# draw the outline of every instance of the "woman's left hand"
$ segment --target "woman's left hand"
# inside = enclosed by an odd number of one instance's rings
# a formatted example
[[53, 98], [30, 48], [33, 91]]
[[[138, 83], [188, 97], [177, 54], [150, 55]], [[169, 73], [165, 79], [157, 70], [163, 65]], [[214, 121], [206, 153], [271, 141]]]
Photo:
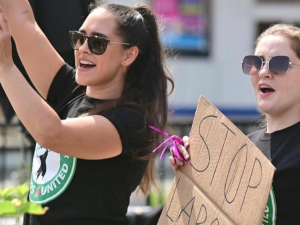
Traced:
[[10, 67], [14, 65], [12, 58], [12, 54], [11, 37], [8, 26], [6, 18], [1, 6], [0, 7], [0, 70], [4, 69], [4, 70], [8, 67]]

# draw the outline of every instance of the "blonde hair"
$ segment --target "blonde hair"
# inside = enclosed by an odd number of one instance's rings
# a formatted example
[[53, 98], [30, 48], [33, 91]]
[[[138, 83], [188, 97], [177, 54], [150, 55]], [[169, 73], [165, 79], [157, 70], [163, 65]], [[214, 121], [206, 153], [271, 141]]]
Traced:
[[286, 38], [290, 40], [292, 50], [296, 53], [297, 56], [300, 60], [300, 28], [289, 24], [277, 24], [273, 25], [267, 29], [262, 33], [260, 35], [257, 39], [255, 45], [256, 48], [258, 44], [264, 37], [272, 35], [275, 36], [281, 36]]
[[[256, 48], [259, 43], [264, 37], [269, 36], [281, 36], [286, 38], [290, 40], [291, 48], [296, 54], [299, 59], [300, 59], [300, 28], [289, 24], [276, 24], [271, 26], [259, 35], [260, 36], [256, 39], [255, 48]], [[264, 128], [267, 126], [266, 115], [261, 110], [261, 118], [259, 123], [259, 127]]]

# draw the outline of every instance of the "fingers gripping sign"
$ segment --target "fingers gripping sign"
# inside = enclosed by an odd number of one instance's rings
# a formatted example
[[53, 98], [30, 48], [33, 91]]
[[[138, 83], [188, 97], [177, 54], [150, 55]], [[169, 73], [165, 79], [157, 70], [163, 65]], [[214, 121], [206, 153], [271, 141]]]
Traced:
[[178, 166], [186, 165], [189, 158], [190, 157], [188, 151], [186, 150], [189, 146], [189, 138], [186, 136], [181, 139], [175, 135], [171, 135], [152, 126], [148, 126], [150, 128], [165, 135], [166, 136], [168, 136], [168, 138], [155, 149], [152, 151], [154, 152], [158, 150], [160, 148], [164, 146], [164, 148], [161, 154], [160, 158], [161, 160], [166, 150], [170, 143], [171, 143], [172, 146], [170, 148], [171, 155], [169, 158], [169, 162], [175, 172], [178, 168]]
[[[188, 149], [189, 145], [189, 136], [184, 136], [182, 139], [184, 144], [184, 148]], [[186, 154], [188, 154], [187, 151]]]
[[12, 65], [13, 63], [12, 57], [11, 42], [11, 35], [10, 35], [8, 26], [6, 18], [2, 9], [0, 5], [0, 65], [1, 67], [4, 66]]
[[[190, 156], [189, 155], [188, 148], [189, 150], [189, 137], [187, 136], [185, 136], [182, 138], [183, 144], [177, 144], [177, 148], [180, 152], [181, 155], [183, 155], [185, 160], [189, 160]], [[184, 165], [184, 161], [181, 159], [179, 160], [175, 158], [173, 154], [174, 150], [173, 145], [170, 150], [172, 155], [172, 156], [169, 157], [169, 162], [171, 165], [174, 171], [176, 172], [176, 171], [180, 166]]]

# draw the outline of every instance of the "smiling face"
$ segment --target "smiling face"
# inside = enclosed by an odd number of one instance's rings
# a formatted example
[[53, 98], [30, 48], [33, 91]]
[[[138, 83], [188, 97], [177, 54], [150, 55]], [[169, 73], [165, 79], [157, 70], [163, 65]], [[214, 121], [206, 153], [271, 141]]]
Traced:
[[[250, 75], [251, 82], [255, 92], [258, 108], [268, 116], [277, 117], [293, 116], [300, 113], [300, 67], [291, 64], [287, 73], [283, 75], [272, 75], [268, 69], [268, 64], [261, 69], [260, 74]], [[288, 56], [291, 62], [300, 65], [300, 60], [292, 49], [290, 40], [288, 38], [281, 36], [268, 35], [261, 39], [258, 44], [255, 51], [255, 55], [260, 56], [264, 61], [268, 61], [275, 56]]]
[[[124, 85], [124, 80], [125, 78], [123, 64], [126, 52], [122, 45], [116, 44], [108, 43], [106, 50], [102, 55], [93, 54], [89, 48], [86, 40], [78, 50], [75, 50], [76, 74], [76, 80], [79, 85], [87, 86], [87, 94], [92, 97], [99, 98], [116, 98], [120, 96]], [[123, 42], [119, 36], [114, 33], [117, 27], [114, 15], [103, 8], [97, 8], [92, 11], [83, 24], [79, 31], [84, 34], [89, 35], [96, 35], [112, 41]]]

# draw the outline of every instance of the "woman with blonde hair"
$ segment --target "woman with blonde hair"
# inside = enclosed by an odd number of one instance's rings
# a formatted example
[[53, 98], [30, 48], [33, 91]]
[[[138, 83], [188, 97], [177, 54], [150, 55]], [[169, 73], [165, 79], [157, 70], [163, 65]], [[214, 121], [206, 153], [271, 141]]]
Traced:
[[259, 36], [257, 40], [254, 55], [245, 56], [242, 65], [243, 72], [249, 76], [255, 93], [258, 109], [265, 115], [266, 127], [249, 135], [250, 140], [267, 156], [276, 168], [275, 174], [273, 180], [273, 187], [277, 208], [277, 225], [296, 224], [300, 224], [300, 219], [298, 215], [298, 211], [300, 207], [300, 112], [300, 28], [291, 25], [283, 24], [277, 24], [270, 27]]
[[[270, 193], [269, 202], [266, 208], [263, 224], [281, 225], [294, 224], [300, 224], [300, 218], [298, 214], [300, 206], [300, 87], [300, 28], [286, 24], [276, 24], [264, 31], [257, 39], [254, 55], [249, 55], [245, 56], [242, 62], [242, 69], [244, 74], [249, 75], [255, 94], [258, 108], [265, 118], [265, 123], [266, 127], [248, 135], [249, 139], [257, 146], [272, 163], [276, 168], [273, 180], [273, 187]], [[175, 162], [171, 156], [169, 160], [175, 172], [179, 166], [183, 165], [182, 161]], [[180, 146], [181, 153], [185, 153], [189, 146], [189, 138], [183, 138], [185, 148]]]

